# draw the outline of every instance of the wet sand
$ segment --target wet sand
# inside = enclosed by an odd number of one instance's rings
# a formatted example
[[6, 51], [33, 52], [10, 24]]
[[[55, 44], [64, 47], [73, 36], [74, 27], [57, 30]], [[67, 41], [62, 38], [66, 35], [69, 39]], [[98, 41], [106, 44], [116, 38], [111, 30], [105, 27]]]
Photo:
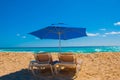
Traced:
[[[100, 53], [82, 54], [77, 54], [77, 59], [83, 61], [80, 72], [76, 75], [73, 70], [69, 70], [63, 71], [58, 74], [54, 76], [51, 76], [51, 74], [43, 75], [38, 75], [41, 77], [35, 77], [27, 70], [28, 68], [29, 62], [32, 60], [34, 60], [34, 57], [32, 53], [21, 53], [23, 52], [17, 53], [10, 52], [4, 53], [6, 52], [0, 52], [0, 80], [37, 80], [35, 79], [40, 80], [120, 80], [120, 52], [112, 53], [113, 52], [104, 53]], [[52, 56], [54, 60], [57, 60], [57, 55], [56, 53], [52, 53]]]

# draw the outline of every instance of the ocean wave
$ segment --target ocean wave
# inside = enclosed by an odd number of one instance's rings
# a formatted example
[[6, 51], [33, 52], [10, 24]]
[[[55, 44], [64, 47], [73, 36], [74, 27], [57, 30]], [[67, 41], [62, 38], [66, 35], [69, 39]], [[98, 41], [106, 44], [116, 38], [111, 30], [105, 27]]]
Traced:
[[83, 53], [83, 51], [77, 51], [75, 52], [82, 53]]
[[99, 49], [95, 49], [96, 52], [101, 52], [103, 50]]
[[2, 50], [0, 50], [0, 51], [4, 51]]
[[72, 50], [67, 50], [69, 51], [65, 51], [68, 52], [75, 52]]
[[[120, 46], [116, 46], [118, 47], [114, 46], [110, 47], [112, 46], [102, 46], [104, 47], [100, 46], [96, 46], [94, 47], [74, 47], [68, 48], [66, 47], [61, 49], [61, 52], [71, 52], [84, 53], [88, 53], [101, 52], [120, 52]], [[36, 53], [40, 52], [38, 53], [45, 52], [59, 52], [59, 50], [57, 50], [57, 47], [53, 48], [46, 48], [48, 47], [44, 48], [31, 48], [27, 47], [29, 48], [0, 48], [0, 52], [29, 52]]]

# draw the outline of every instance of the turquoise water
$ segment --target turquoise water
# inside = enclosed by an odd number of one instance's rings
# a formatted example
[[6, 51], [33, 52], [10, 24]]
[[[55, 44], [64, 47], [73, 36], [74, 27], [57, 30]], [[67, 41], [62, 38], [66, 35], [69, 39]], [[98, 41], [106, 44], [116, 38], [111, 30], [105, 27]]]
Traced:
[[[83, 53], [87, 53], [102, 52], [120, 52], [120, 46], [87, 46], [83, 47], [63, 47], [61, 48], [61, 52], [72, 52]], [[0, 52], [59, 52], [59, 48], [57, 47], [21, 47], [17, 48], [19, 47], [15, 47], [13, 48], [0, 48]]]

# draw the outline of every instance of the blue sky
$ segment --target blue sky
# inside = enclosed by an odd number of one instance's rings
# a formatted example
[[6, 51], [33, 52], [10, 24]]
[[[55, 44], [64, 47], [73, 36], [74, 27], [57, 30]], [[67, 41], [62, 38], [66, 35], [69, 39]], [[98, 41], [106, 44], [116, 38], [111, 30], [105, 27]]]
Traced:
[[78, 38], [65, 41], [62, 41], [62, 46], [120, 46], [120, 0], [0, 0], [0, 47], [35, 47], [58, 46], [58, 40], [41, 40], [33, 36], [28, 34], [30, 32], [46, 27], [52, 24], [61, 22], [67, 24], [72, 27], [83, 27], [87, 28], [87, 33], [88, 37]]

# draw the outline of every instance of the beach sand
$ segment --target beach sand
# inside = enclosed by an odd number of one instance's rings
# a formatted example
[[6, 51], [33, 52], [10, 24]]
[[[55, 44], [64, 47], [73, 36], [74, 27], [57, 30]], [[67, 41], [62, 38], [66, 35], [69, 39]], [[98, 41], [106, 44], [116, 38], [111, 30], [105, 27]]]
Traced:
[[[120, 80], [120, 52], [116, 53], [108, 52], [110, 53], [100, 53], [82, 54], [77, 54], [77, 59], [79, 59], [83, 61], [80, 72], [79, 72], [77, 76], [72, 69], [60, 72], [60, 73], [54, 76], [51, 76], [50, 72], [47, 72], [50, 74], [44, 75], [39, 75], [39, 77], [34, 77], [30, 71], [28, 71], [28, 66], [30, 61], [35, 59], [32, 53], [14, 53], [10, 52], [4, 53], [6, 52], [0, 52], [0, 80]], [[54, 60], [57, 60], [57, 54], [55, 53], [53, 53], [52, 56]]]

